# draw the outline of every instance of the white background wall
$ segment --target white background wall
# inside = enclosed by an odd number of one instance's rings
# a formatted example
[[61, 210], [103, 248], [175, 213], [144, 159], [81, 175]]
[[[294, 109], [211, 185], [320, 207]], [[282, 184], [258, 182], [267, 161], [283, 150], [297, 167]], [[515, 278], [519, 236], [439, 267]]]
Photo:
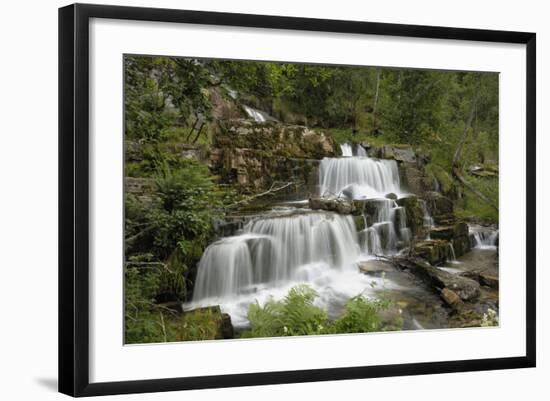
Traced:
[[[57, 357], [57, 8], [69, 3], [55, 0], [42, 1], [29, 0], [2, 4], [0, 41], [2, 50], [0, 65], [0, 188], [0, 301], [0, 400], [51, 400], [65, 397], [56, 393]], [[550, 226], [549, 215], [542, 206], [549, 201], [550, 189], [545, 183], [545, 175], [550, 173], [550, 140], [545, 135], [550, 123], [546, 110], [550, 107], [550, 78], [545, 74], [550, 56], [550, 38], [549, 11], [542, 0], [496, 1], [463, 0], [450, 2], [432, 0], [355, 1], [349, 0], [299, 2], [295, 0], [247, 1], [200, 0], [122, 1], [108, 0], [112, 4], [311, 17], [526, 31], [536, 31], [538, 46], [537, 78], [538, 184], [538, 368], [534, 369], [376, 379], [231, 389], [125, 396], [125, 399], [171, 400], [180, 399], [204, 400], [227, 399], [251, 400], [300, 399], [332, 400], [344, 397], [351, 399], [463, 400], [488, 399], [502, 400], [513, 399], [546, 400], [550, 394], [548, 379], [550, 375], [547, 323], [550, 297], [543, 292], [550, 279], [544, 265], [550, 256], [544, 228]]]

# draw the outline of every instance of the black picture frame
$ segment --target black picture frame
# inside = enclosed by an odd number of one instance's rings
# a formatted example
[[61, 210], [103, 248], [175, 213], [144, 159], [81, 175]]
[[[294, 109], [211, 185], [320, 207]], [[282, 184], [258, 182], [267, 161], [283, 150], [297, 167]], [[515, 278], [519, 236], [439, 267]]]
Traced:
[[[536, 363], [536, 184], [535, 179], [536, 151], [536, 34], [531, 33], [363, 22], [164, 9], [78, 4], [59, 8], [59, 391], [72, 396], [83, 396], [180, 390], [336, 380], [534, 367]], [[91, 18], [150, 21], [296, 30], [476, 41], [522, 44], [526, 45], [526, 174], [526, 255], [526, 354], [520, 357], [403, 364], [273, 372], [94, 383], [89, 382], [89, 203], [89, 99], [89, 22]]]

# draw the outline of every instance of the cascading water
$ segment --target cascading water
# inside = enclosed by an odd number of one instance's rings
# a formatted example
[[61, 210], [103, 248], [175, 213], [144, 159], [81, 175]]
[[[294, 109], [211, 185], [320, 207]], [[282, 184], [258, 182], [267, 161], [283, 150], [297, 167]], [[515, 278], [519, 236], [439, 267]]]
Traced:
[[489, 229], [484, 227], [478, 226], [470, 226], [470, 233], [473, 237], [474, 241], [474, 246], [479, 249], [496, 249], [499, 232], [498, 230]]
[[434, 221], [428, 210], [428, 208], [425, 201], [420, 199], [420, 203], [422, 207], [423, 211], [423, 223], [424, 229], [425, 227], [427, 231], [427, 235], [426, 239], [430, 240], [430, 231], [434, 226]]
[[321, 162], [319, 175], [320, 181], [320, 196], [339, 196], [344, 190], [351, 197], [355, 199], [374, 198], [384, 197], [386, 194], [391, 193], [398, 195], [402, 194], [397, 163], [393, 160], [379, 160], [366, 157], [347, 157], [343, 158], [324, 158]]
[[411, 235], [411, 231], [406, 225], [406, 212], [405, 208], [398, 206], [394, 200], [388, 199], [377, 199], [368, 201], [370, 206], [369, 209], [375, 209], [371, 213], [365, 212], [368, 216], [367, 221], [373, 221], [370, 226], [359, 232], [359, 237], [361, 246], [361, 250], [364, 256], [376, 256], [393, 254], [410, 243]]
[[452, 242], [449, 242], [448, 245], [448, 256], [447, 258], [448, 262], [454, 263], [458, 263], [457, 262], [455, 251]]
[[258, 123], [264, 123], [268, 121], [276, 121], [276, 119], [271, 116], [267, 113], [263, 111], [244, 105], [243, 107], [248, 116]]
[[253, 220], [246, 225], [242, 235], [222, 239], [212, 244], [207, 248], [200, 261], [193, 300], [215, 297], [220, 298], [231, 297], [250, 290], [253, 285], [260, 284], [276, 287], [289, 281], [298, 279], [298, 267], [306, 265], [322, 262], [333, 268], [342, 270], [353, 266], [360, 255], [355, 226], [351, 217], [346, 217], [331, 213], [313, 212], [270, 217]]
[[356, 143], [355, 148], [354, 148], [352, 144], [346, 143], [340, 145], [341, 152], [343, 157], [351, 157], [355, 156], [362, 157], [368, 157], [368, 156], [365, 149], [361, 145], [357, 144]]
[[343, 158], [344, 157], [352, 157], [353, 155], [352, 147], [350, 144], [346, 143], [340, 145], [341, 150]]
[[239, 235], [223, 238], [207, 247], [199, 263], [191, 307], [219, 304], [224, 311], [230, 314], [234, 326], [246, 326], [248, 305], [253, 302], [264, 302], [271, 297], [283, 297], [292, 286], [304, 282], [312, 286], [319, 294], [318, 303], [338, 312], [349, 298], [360, 293], [367, 294], [375, 291], [372, 287], [373, 281], [383, 283], [383, 279], [358, 274], [357, 262], [381, 255], [393, 254], [410, 242], [411, 232], [406, 225], [406, 212], [395, 200], [384, 197], [388, 193], [401, 194], [397, 163], [392, 160], [380, 160], [368, 158], [362, 147], [358, 146], [356, 153], [361, 156], [353, 156], [353, 148], [342, 147], [343, 158], [324, 158], [321, 163], [319, 178], [323, 193], [340, 194], [343, 189], [353, 187], [352, 197], [358, 198], [367, 205], [363, 216], [366, 228], [358, 233], [353, 218], [331, 212], [296, 209], [272, 211], [245, 224]]

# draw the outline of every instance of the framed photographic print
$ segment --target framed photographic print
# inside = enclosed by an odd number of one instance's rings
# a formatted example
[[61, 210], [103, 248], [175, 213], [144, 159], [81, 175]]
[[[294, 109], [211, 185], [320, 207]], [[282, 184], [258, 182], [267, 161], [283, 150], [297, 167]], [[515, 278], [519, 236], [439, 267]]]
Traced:
[[59, 391], [70, 395], [82, 396], [533, 367], [535, 363], [535, 33], [531, 33], [192, 11], [76, 4], [59, 9]]

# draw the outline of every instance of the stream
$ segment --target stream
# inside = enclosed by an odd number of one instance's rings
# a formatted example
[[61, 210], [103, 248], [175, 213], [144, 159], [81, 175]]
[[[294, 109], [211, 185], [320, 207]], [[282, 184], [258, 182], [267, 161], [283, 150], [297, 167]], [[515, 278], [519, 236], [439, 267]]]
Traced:
[[[223, 237], [208, 246], [199, 263], [192, 301], [184, 305], [184, 310], [213, 305], [220, 305], [222, 312], [230, 314], [232, 323], [238, 331], [248, 327], [247, 312], [250, 304], [256, 302], [262, 304], [271, 298], [282, 299], [291, 288], [299, 284], [309, 284], [319, 295], [314, 304], [326, 309], [331, 320], [337, 318], [348, 300], [359, 294], [372, 299], [383, 297], [392, 300], [395, 306], [387, 314], [398, 314], [404, 329], [426, 329], [448, 327], [448, 311], [440, 297], [411, 274], [397, 269], [387, 262], [380, 260], [380, 255], [391, 256], [407, 250], [411, 240], [411, 230], [406, 224], [406, 210], [394, 200], [409, 195], [400, 181], [399, 168], [395, 160], [369, 158], [362, 146], [346, 144], [341, 146], [342, 157], [325, 158], [321, 161], [318, 180], [319, 197], [344, 197], [354, 199], [376, 199], [374, 210], [365, 211], [365, 229], [358, 230], [352, 216], [326, 211], [309, 209], [307, 200], [286, 200], [246, 218], [242, 226], [235, 234]], [[455, 260], [450, 259], [440, 268], [454, 274], [460, 274], [469, 270], [496, 269], [498, 231], [472, 225], [469, 230], [475, 246], [472, 251]], [[426, 209], [424, 223], [428, 229], [434, 224]], [[395, 316], [385, 316], [389, 320], [395, 320]]]

